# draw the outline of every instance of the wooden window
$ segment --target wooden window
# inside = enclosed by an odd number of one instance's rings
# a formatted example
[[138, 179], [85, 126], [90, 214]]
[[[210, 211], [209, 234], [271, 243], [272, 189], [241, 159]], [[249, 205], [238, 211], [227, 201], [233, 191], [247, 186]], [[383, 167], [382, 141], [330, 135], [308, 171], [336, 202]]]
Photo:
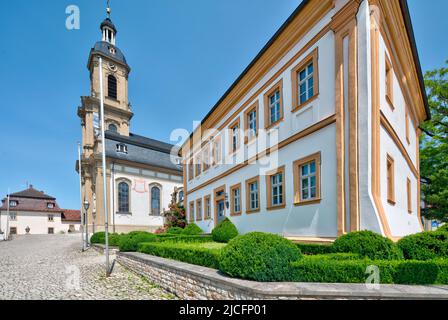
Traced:
[[260, 183], [259, 176], [253, 178], [246, 181], [246, 213], [250, 214], [251, 213], [259, 212], [260, 210], [260, 198], [259, 194], [260, 190]]
[[196, 160], [195, 167], [195, 177], [198, 177], [201, 173], [202, 167], [201, 160], [201, 156], [197, 156], [195, 162]]
[[281, 80], [271, 88], [264, 96], [265, 120], [265, 128], [269, 129], [277, 124], [283, 120], [283, 94], [282, 90], [283, 86], [283, 81]]
[[412, 186], [411, 181], [408, 177], [407, 180], [407, 188], [406, 186], [407, 192], [407, 203], [408, 213], [411, 214], [412, 214], [413, 210], [412, 209]]
[[121, 213], [129, 213], [130, 211], [130, 187], [128, 183], [123, 181], [118, 183], [118, 212]]
[[161, 191], [160, 187], [156, 186], [153, 186], [151, 189], [151, 215], [156, 216], [160, 216], [161, 212]]
[[318, 49], [316, 48], [313, 52], [299, 63], [292, 71], [291, 77], [292, 81], [292, 112], [295, 112], [304, 107], [309, 103], [317, 98], [319, 91], [318, 62]]
[[404, 108], [406, 108], [405, 113], [405, 130], [406, 140], [409, 146], [410, 142], [410, 130], [409, 123], [410, 119], [409, 118], [409, 114], [407, 110], [407, 107]]
[[236, 184], [230, 188], [231, 206], [231, 216], [240, 215], [242, 211], [242, 205], [241, 198], [242, 200], [241, 193], [241, 184]]
[[191, 203], [190, 201], [189, 210], [189, 223], [194, 222], [195, 218], [194, 217], [194, 210], [195, 206], [194, 205], [194, 201], [192, 201]]
[[190, 160], [188, 164], [188, 180], [190, 181], [194, 179], [194, 169], [193, 160]]
[[387, 199], [390, 204], [395, 205], [395, 176], [394, 159], [390, 156], [388, 154], [387, 159]]
[[321, 152], [315, 154], [299, 160], [295, 161], [293, 165], [294, 177], [294, 201], [295, 205], [300, 205], [316, 203], [321, 201]]
[[48, 216], [48, 221], [50, 222], [54, 222], [54, 215], [50, 214]]
[[259, 124], [259, 105], [258, 100], [254, 105], [249, 108], [245, 113], [245, 130], [246, 142], [249, 142], [253, 140], [258, 136]]
[[202, 221], [202, 199], [198, 199], [196, 202], [196, 220], [198, 221]]
[[203, 155], [203, 172], [207, 171], [210, 167], [210, 162], [211, 164], [210, 157], [210, 145], [208, 145], [204, 148]]
[[108, 78], [108, 97], [113, 99], [117, 100], [117, 80], [114, 75], [109, 75]]
[[394, 109], [393, 90], [393, 80], [394, 78], [392, 65], [386, 53], [385, 70], [385, 83], [386, 95], [386, 99], [389, 105], [392, 109]]
[[214, 166], [218, 164], [221, 164], [222, 158], [222, 150], [221, 137], [219, 136], [217, 137], [215, 137], [213, 143], [213, 160], [212, 162]]
[[230, 154], [233, 154], [237, 152], [240, 146], [240, 137], [241, 137], [240, 133], [241, 129], [240, 124], [240, 119], [238, 118], [237, 120], [232, 123], [229, 127], [229, 137], [230, 147], [229, 145], [230, 150]]
[[48, 228], [48, 234], [54, 234], [54, 228]]
[[267, 173], [266, 177], [266, 181], [267, 209], [270, 210], [284, 208], [285, 206], [285, 168], [284, 166], [278, 169]]
[[10, 227], [10, 235], [17, 235], [17, 227]]
[[211, 219], [211, 196], [209, 195], [204, 197], [204, 208], [205, 210], [204, 215], [204, 219], [207, 220]]

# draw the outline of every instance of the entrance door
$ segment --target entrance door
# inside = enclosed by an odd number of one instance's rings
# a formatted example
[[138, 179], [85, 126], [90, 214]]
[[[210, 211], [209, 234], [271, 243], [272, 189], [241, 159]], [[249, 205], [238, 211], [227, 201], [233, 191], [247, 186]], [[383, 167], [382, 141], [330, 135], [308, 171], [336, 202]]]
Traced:
[[220, 187], [214, 190], [214, 198], [215, 208], [214, 223], [216, 227], [221, 221], [225, 219], [225, 210], [226, 212], [225, 203], [225, 186]]
[[223, 200], [219, 200], [217, 204], [217, 212], [218, 224], [225, 219], [225, 201]]

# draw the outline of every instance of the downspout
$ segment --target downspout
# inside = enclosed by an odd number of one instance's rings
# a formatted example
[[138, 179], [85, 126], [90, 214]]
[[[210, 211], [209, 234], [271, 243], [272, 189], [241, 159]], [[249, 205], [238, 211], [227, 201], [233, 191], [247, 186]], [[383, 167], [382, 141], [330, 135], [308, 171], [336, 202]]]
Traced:
[[111, 196], [112, 200], [112, 209], [113, 229], [113, 233], [116, 233], [115, 218], [115, 182], [114, 184], [115, 178], [115, 164], [113, 161], [112, 166], [112, 173], [111, 177], [112, 181], [112, 192]]

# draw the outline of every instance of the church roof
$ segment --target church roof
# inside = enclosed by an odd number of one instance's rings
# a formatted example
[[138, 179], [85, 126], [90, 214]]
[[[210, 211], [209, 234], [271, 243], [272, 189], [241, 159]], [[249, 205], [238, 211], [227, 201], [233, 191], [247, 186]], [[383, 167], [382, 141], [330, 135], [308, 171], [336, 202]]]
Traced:
[[[88, 67], [90, 66], [91, 60], [93, 55], [96, 54], [100, 54], [112, 60], [125, 65], [129, 70], [130, 68], [123, 53], [119, 48], [115, 46], [110, 43], [103, 41], [98, 41], [91, 50], [90, 53]], [[111, 52], [111, 49], [113, 49], [113, 52]]]
[[[137, 135], [131, 133], [129, 137], [125, 136], [107, 130], [106, 135], [106, 157], [119, 160], [124, 160], [171, 170], [178, 172], [180, 174], [182, 171], [182, 165], [171, 162], [171, 152], [177, 156], [179, 148], [173, 145], [167, 143]], [[127, 147], [127, 153], [117, 152], [117, 144], [125, 144]]]

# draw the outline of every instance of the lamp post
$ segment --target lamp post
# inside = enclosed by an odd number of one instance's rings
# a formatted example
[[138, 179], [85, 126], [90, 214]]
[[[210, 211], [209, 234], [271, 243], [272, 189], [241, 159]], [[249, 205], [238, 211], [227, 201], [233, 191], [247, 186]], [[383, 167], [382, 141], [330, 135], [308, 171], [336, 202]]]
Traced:
[[84, 210], [85, 218], [84, 220], [85, 224], [85, 241], [86, 249], [89, 245], [88, 226], [88, 210], [90, 205], [88, 201], [86, 200], [84, 200], [83, 204], [85, 211]]

